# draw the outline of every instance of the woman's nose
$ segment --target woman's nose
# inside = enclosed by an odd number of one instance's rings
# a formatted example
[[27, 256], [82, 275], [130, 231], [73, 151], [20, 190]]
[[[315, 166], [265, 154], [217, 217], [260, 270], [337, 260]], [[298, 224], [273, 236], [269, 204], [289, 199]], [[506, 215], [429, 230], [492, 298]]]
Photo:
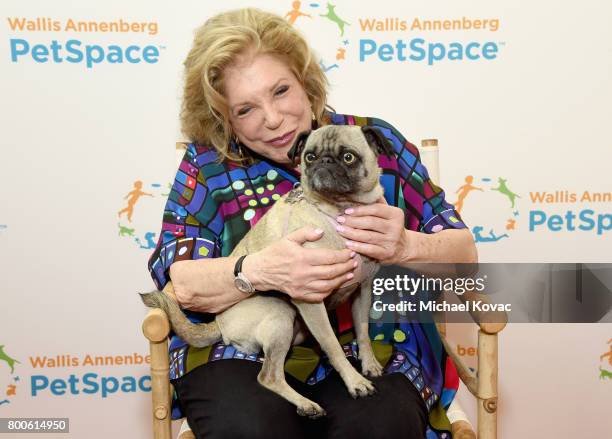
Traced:
[[264, 119], [265, 117], [264, 123], [267, 128], [271, 129], [275, 129], [279, 127], [282, 123], [283, 119], [282, 113], [277, 109], [275, 105], [269, 105], [264, 108]]

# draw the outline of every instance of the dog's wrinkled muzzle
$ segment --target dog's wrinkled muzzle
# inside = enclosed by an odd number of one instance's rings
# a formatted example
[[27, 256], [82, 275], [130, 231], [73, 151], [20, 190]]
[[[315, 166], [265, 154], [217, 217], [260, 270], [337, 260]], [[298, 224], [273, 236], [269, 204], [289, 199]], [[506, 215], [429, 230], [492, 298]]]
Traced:
[[348, 181], [347, 177], [344, 172], [338, 172], [336, 167], [321, 165], [313, 172], [311, 179], [312, 187], [318, 192], [324, 193], [347, 194], [352, 192], [352, 188]]

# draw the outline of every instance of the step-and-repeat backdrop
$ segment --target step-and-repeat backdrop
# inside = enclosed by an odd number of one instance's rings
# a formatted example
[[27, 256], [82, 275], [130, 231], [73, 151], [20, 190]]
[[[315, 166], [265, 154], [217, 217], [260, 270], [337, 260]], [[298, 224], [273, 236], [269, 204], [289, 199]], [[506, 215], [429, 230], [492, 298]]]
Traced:
[[[183, 61], [191, 45], [194, 29], [215, 13], [238, 7], [257, 6], [280, 14], [301, 30], [314, 48], [331, 84], [330, 103], [338, 112], [383, 118], [397, 127], [413, 144], [430, 137], [440, 139], [441, 185], [471, 228], [483, 262], [609, 262], [612, 248], [612, 208], [610, 123], [612, 39], [611, 6], [600, 0], [573, 2], [483, 1], [321, 1], [127, 2], [10, 1], [0, 5], [0, 56], [2, 116], [0, 175], [0, 269], [2, 284], [0, 352], [0, 417], [69, 417], [72, 437], [150, 437], [150, 384], [147, 345], [139, 330], [145, 311], [136, 293], [154, 288], [145, 264], [158, 238], [164, 202], [182, 152], [175, 143], [183, 139], [178, 125]], [[612, 325], [515, 324], [500, 336], [500, 433], [503, 438], [608, 436], [612, 383]], [[451, 336], [458, 354], [476, 369], [475, 328], [461, 328]], [[458, 396], [471, 421], [475, 421], [475, 402], [463, 388]]]

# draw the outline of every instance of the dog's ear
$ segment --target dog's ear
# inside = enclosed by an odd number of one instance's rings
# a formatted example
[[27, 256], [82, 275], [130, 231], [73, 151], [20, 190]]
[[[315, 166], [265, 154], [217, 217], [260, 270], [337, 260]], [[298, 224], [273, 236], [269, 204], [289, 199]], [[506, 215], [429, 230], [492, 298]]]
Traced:
[[293, 165], [296, 165], [299, 158], [300, 157], [307, 140], [310, 134], [310, 131], [300, 133], [297, 137], [293, 145], [290, 149], [287, 154], [288, 157], [291, 161]]
[[369, 126], [363, 126], [362, 131], [368, 143], [377, 155], [385, 155], [393, 158], [394, 154], [393, 147], [389, 140], [376, 128]]

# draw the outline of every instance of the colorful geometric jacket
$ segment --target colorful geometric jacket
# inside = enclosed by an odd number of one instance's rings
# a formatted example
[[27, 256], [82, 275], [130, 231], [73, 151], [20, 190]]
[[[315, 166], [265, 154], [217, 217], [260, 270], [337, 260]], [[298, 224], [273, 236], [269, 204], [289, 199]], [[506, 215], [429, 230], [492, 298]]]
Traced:
[[[161, 234], [155, 250], [149, 260], [149, 270], [157, 288], [161, 290], [169, 280], [168, 269], [174, 261], [228, 256], [244, 235], [281, 196], [290, 191], [299, 178], [292, 170], [262, 158], [246, 168], [230, 162], [217, 163], [218, 154], [213, 148], [197, 144], [189, 144], [178, 170], [164, 210]], [[434, 324], [412, 322], [384, 323], [373, 318], [370, 324], [370, 333], [375, 353], [387, 373], [403, 373], [418, 389], [429, 411], [429, 426], [427, 438], [450, 438], [450, 425], [445, 413], [458, 388], [458, 377], [454, 365], [445, 352]], [[393, 145], [396, 156], [392, 158], [380, 155], [379, 164], [383, 171], [380, 179], [387, 203], [405, 211], [405, 227], [410, 230], [433, 234], [444, 229], [466, 227], [452, 205], [445, 201], [444, 192], [432, 183], [420, 160], [417, 148], [403, 137], [394, 127], [379, 119], [328, 113], [328, 122], [337, 125], [366, 125], [378, 128]], [[174, 380], [205, 363], [222, 359], [262, 361], [262, 355], [247, 355], [221, 342], [206, 348], [192, 348], [174, 334], [170, 344], [170, 378]], [[325, 378], [332, 368], [316, 346], [294, 346], [287, 357], [286, 371], [304, 382], [313, 384]], [[358, 357], [357, 345], [353, 337], [350, 304], [346, 304], [330, 312], [330, 320], [347, 356]], [[212, 321], [214, 315], [184, 311], [193, 322]], [[178, 404], [173, 404], [173, 420], [182, 417]]]

